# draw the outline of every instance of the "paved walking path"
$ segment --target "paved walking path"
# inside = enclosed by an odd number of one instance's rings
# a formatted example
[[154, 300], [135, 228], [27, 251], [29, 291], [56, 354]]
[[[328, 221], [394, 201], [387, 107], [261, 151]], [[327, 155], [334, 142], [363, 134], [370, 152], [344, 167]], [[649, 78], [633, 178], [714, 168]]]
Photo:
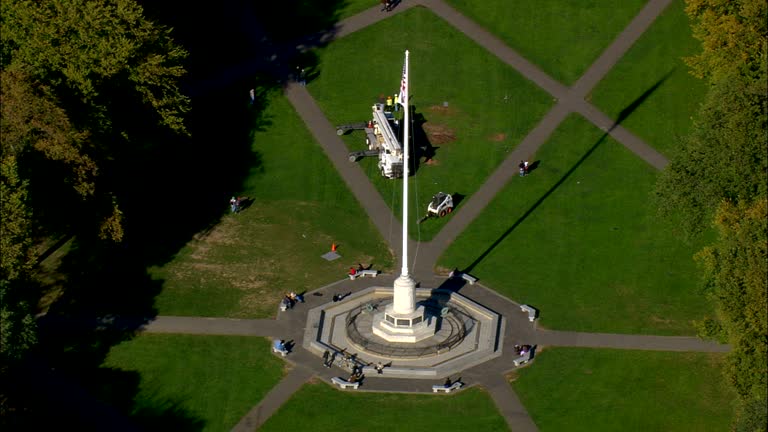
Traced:
[[[488, 178], [484, 184], [452, 218], [431, 242], [419, 244], [409, 240], [409, 251], [419, 247], [419, 255], [414, 264], [413, 275], [425, 286], [438, 286], [445, 280], [433, 274], [437, 259], [451, 243], [480, 213], [517, 172], [516, 161], [535, 153], [551, 134], [570, 113], [579, 113], [654, 167], [661, 169], [668, 163], [663, 156], [584, 99], [672, 0], [651, 0], [576, 83], [569, 88], [553, 79], [483, 28], [440, 0], [419, 0], [402, 3], [392, 13], [383, 13], [377, 6], [339, 23], [329, 37], [338, 39], [415, 6], [424, 6], [451, 25], [550, 94], [558, 101], [515, 149]], [[234, 431], [251, 431], [259, 427], [312, 376], [326, 380], [344, 373], [335, 368], [328, 369], [321, 367], [321, 360], [301, 347], [307, 310], [325, 301], [335, 292], [355, 291], [369, 286], [391, 284], [396, 275], [381, 275], [378, 279], [342, 280], [315, 291], [323, 296], [306, 295], [307, 302], [279, 315], [276, 320], [240, 320], [232, 319], [160, 316], [143, 328], [149, 332], [262, 336], [293, 340], [296, 347], [286, 359], [293, 367], [280, 383], [239, 422]], [[400, 255], [402, 226], [358, 165], [348, 163], [348, 150], [305, 87], [290, 83], [285, 90], [285, 94], [390, 247], [396, 256]], [[675, 337], [571, 332], [538, 329], [535, 325], [521, 326], [518, 320], [507, 319], [503, 343], [508, 347], [516, 343], [534, 343], [540, 346], [567, 346], [676, 351], [726, 352], [730, 347], [690, 337]], [[504, 376], [514, 368], [512, 351], [508, 349], [500, 357], [466, 370], [461, 379], [469, 384], [483, 386], [488, 392], [513, 431], [538, 431], [537, 427]], [[462, 294], [507, 317], [521, 313], [516, 303], [479, 284], [461, 287]], [[431, 381], [368, 377], [359, 391], [431, 392]]]
[[314, 375], [314, 371], [301, 367], [292, 369], [269, 393], [267, 393], [260, 403], [251, 409], [232, 430], [234, 432], [252, 432], [257, 429], [273, 414], [297, 391]]

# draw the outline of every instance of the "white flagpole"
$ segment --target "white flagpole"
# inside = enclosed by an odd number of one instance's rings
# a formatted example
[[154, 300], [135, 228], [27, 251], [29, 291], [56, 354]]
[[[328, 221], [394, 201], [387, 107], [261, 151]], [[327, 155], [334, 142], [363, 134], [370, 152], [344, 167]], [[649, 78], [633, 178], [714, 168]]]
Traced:
[[410, 125], [409, 92], [409, 51], [405, 50], [405, 60], [403, 81], [402, 85], [405, 91], [401, 90], [400, 95], [404, 110], [404, 125], [403, 144], [404, 148], [403, 173], [403, 216], [402, 249], [403, 251], [401, 277], [408, 277], [409, 273], [408, 268], [408, 202], [409, 158], [409, 129]]

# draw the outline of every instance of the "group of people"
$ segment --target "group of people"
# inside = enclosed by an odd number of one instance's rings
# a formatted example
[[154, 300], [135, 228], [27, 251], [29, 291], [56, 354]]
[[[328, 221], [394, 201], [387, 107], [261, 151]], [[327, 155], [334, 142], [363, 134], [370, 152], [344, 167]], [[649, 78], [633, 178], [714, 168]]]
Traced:
[[290, 309], [297, 303], [304, 303], [304, 299], [302, 295], [294, 292], [290, 292], [284, 296], [281, 302], [281, 309], [284, 310]]
[[531, 352], [532, 346], [530, 345], [515, 345], [514, 347], [516, 354], [522, 356], [527, 354]]
[[526, 161], [521, 160], [519, 166], [519, 175], [522, 177], [527, 176], [529, 171], [529, 163], [526, 159]]
[[358, 265], [355, 269], [355, 267], [350, 267], [349, 270], [349, 275], [353, 276], [357, 274], [359, 272], [365, 269], [364, 268], [362, 265], [363, 264], [358, 263]]
[[399, 0], [381, 0], [381, 4], [383, 5], [382, 11], [386, 11], [387, 12], [391, 11]]
[[399, 111], [399, 105], [400, 101], [399, 98], [399, 94], [395, 94], [394, 96], [387, 96], [386, 100], [385, 101], [385, 111], [390, 112], [394, 110], [395, 112]]
[[361, 370], [354, 370], [351, 374], [349, 378], [346, 380], [350, 383], [353, 383], [361, 381], [363, 377], [363, 374]]
[[287, 354], [289, 351], [284, 340], [279, 339], [275, 339], [273, 342], [274, 349], [282, 353], [283, 353]]
[[238, 213], [242, 208], [242, 206], [246, 199], [246, 197], [237, 197], [237, 198], [233, 196], [229, 201], [232, 213]]

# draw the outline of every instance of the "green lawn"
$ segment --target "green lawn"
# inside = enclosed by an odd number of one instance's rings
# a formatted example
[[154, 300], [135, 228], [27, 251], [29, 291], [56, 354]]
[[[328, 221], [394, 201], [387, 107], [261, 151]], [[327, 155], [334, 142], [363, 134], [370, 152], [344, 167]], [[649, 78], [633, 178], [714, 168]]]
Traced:
[[[414, 200], [410, 203], [414, 220], [423, 215], [431, 196], [439, 191], [470, 195], [526, 135], [552, 104], [551, 99], [539, 89], [424, 8], [414, 8], [335, 42], [319, 52], [320, 64], [318, 75], [310, 81], [308, 88], [331, 122], [335, 124], [366, 121], [371, 117], [371, 106], [381, 98], [398, 92], [406, 48], [411, 52], [411, 105], [415, 106], [413, 134], [417, 147], [429, 143], [436, 148], [434, 158], [427, 164], [421, 159], [419, 169], [411, 180], [411, 189]], [[360, 163], [384, 199], [399, 217], [402, 183], [379, 176], [375, 158], [367, 158]], [[427, 240], [433, 237], [444, 224], [446, 220], [432, 220], [420, 226], [413, 224], [410, 234], [413, 238]], [[365, 148], [365, 136], [361, 130], [343, 137], [349, 147], [356, 150]]]
[[[103, 367], [139, 372], [140, 381], [133, 405], [132, 418], [136, 423], [149, 429], [157, 430], [160, 423], [168, 426], [167, 430], [228, 431], [277, 384], [283, 375], [284, 363], [271, 354], [270, 342], [262, 338], [218, 336], [162, 335], [147, 334], [113, 347]], [[196, 420], [190, 422], [205, 427], [184, 429], [179, 422], [183, 418]]]
[[324, 383], [306, 384], [260, 428], [260, 432], [296, 430], [301, 431], [330, 432], [362, 431], [371, 432], [395, 430], [403, 432], [432, 430], [436, 428], [446, 432], [485, 431], [509, 431], [504, 419], [500, 416], [488, 394], [478, 389], [469, 389], [453, 395], [445, 396], [341, 392]]
[[517, 371], [518, 376], [512, 385], [541, 432], [578, 431], [598, 432], [631, 431], [699, 432], [728, 430], [733, 416], [732, 400], [734, 396], [721, 376], [724, 356], [716, 354], [656, 352], [596, 349], [549, 348], [538, 354], [533, 366]]
[[552, 77], [567, 85], [574, 83], [589, 67], [631, 21], [646, 2], [645, 0], [583, 0], [579, 1], [559, 0], [530, 0], [511, 3], [505, 0], [446, 0], [454, 7], [495, 35], [527, 59], [536, 64]]
[[[655, 170], [613, 140], [602, 138], [602, 132], [575, 114], [564, 122], [533, 159], [541, 164], [526, 179], [515, 176], [471, 226], [466, 229], [439, 260], [442, 267], [467, 268], [487, 285], [511, 299], [532, 305], [541, 310], [541, 325], [551, 328], [586, 331], [665, 334], [693, 334], [694, 329], [691, 322], [709, 311], [709, 306], [698, 290], [697, 274], [692, 256], [702, 245], [686, 245], [670, 235], [671, 228], [654, 217], [648, 197], [658, 174]], [[580, 159], [594, 146], [593, 151], [579, 164]]]
[[[345, 277], [348, 266], [359, 263], [373, 263], [377, 269], [390, 269], [392, 264], [391, 254], [373, 225], [284, 97], [275, 95], [266, 111], [271, 123], [261, 131], [253, 133], [253, 150], [258, 153], [259, 165], [254, 167], [240, 194], [253, 198], [253, 204], [238, 214], [226, 216], [208, 232], [200, 233], [182, 249], [169, 264], [151, 269], [152, 276], [163, 281], [163, 290], [155, 301], [160, 314], [241, 317], [256, 318], [274, 316], [283, 293], [314, 289]], [[343, 259], [329, 262], [319, 258], [336, 242]]]
[[[700, 43], [693, 38], [688, 18], [684, 11], [684, 0], [675, 0], [594, 90], [591, 97], [593, 103], [616, 120], [624, 109], [631, 110], [622, 124], [660, 151], [669, 156], [678, 143], [677, 138], [688, 133], [692, 123], [691, 119], [703, 98], [706, 90], [704, 83], [690, 74], [682, 58], [693, 55], [700, 50]], [[637, 106], [632, 111], [632, 104]]]

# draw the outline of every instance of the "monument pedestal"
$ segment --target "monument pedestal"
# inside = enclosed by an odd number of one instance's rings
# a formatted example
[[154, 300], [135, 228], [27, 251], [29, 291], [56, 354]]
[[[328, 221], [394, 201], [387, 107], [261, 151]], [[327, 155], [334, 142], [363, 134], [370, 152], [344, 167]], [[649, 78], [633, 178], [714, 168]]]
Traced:
[[431, 337], [435, 335], [436, 317], [425, 317], [425, 307], [419, 306], [410, 313], [406, 314], [398, 314], [393, 311], [393, 304], [388, 305], [383, 313], [379, 313], [374, 316], [372, 330], [373, 333], [389, 342], [395, 342], [414, 343]]

